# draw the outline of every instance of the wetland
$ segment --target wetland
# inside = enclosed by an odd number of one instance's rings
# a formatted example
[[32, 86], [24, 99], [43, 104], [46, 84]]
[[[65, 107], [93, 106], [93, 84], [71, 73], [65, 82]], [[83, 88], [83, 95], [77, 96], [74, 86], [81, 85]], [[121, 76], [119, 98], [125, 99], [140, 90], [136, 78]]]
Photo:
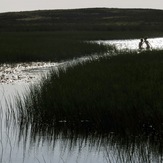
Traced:
[[[163, 141], [162, 137], [163, 129], [163, 105], [162, 101], [163, 95], [163, 43], [161, 27], [162, 11], [148, 10], [133, 10], [130, 18], [122, 19], [132, 10], [105, 9], [84, 9], [86, 10], [48, 11], [44, 11], [9, 13], [0, 14], [0, 19], [4, 22], [0, 29], [0, 57], [0, 82], [0, 162], [5, 163], [51, 163], [55, 162], [72, 163], [81, 163], [85, 162], [90, 163], [124, 163], [145, 163], [154, 162], [159, 163], [163, 162]], [[139, 39], [147, 35], [152, 49], [139, 51], [138, 48]], [[125, 25], [124, 20], [130, 20], [136, 14], [140, 13], [145, 12], [146, 16], [139, 17], [140, 22], [135, 19], [135, 23]], [[148, 28], [149, 24], [148, 15], [153, 22], [154, 18], [150, 15], [157, 15], [157, 20]], [[86, 26], [86, 22], [89, 22], [96, 12], [97, 18], [92, 19], [91, 26]], [[144, 20], [145, 31], [140, 28]], [[51, 24], [46, 25], [50, 20], [52, 16]], [[117, 26], [117, 22], [121, 20], [121, 24]], [[106, 22], [109, 24], [103, 24], [104, 17]], [[89, 15], [86, 21], [85, 14]], [[78, 14], [75, 18], [74, 13]], [[63, 14], [66, 13], [67, 17]]]

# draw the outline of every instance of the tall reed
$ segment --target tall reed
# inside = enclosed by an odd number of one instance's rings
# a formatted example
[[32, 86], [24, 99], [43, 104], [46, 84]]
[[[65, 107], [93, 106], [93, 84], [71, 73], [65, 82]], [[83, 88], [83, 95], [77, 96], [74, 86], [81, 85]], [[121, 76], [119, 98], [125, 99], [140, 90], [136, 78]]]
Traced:
[[117, 52], [117, 55], [108, 56], [74, 66], [70, 66], [65, 69], [60, 67], [58, 71], [52, 70], [47, 78], [42, 80], [39, 86], [34, 86], [30, 88], [30, 93], [25, 96], [23, 105], [19, 100], [20, 107], [18, 109], [24, 123], [29, 121], [35, 124], [43, 124], [56, 125], [61, 122], [64, 122], [74, 128], [79, 128], [83, 122], [86, 124], [86, 128], [104, 131], [115, 131], [123, 133], [139, 133], [141, 132], [149, 134], [162, 134], [163, 112], [163, 105], [162, 101], [163, 97], [163, 51], [159, 51], [148, 51], [137, 54], [137, 52]]
[[69, 38], [63, 35], [60, 37], [53, 34], [45, 33], [9, 33], [11, 34], [6, 34], [0, 35], [0, 63], [8, 62], [13, 63], [18, 62], [49, 61], [58, 61], [70, 59], [83, 56], [86, 55], [91, 55], [95, 53], [106, 53], [108, 50], [107, 46], [104, 45], [91, 42], [86, 42], [86, 41]]

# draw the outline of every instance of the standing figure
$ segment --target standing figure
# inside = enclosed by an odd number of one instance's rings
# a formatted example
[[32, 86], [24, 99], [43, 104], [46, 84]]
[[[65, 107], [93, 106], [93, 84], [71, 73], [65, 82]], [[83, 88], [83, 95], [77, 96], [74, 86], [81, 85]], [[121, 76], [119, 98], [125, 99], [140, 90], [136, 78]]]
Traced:
[[142, 38], [141, 37], [139, 44], [139, 50], [142, 50], [143, 48], [143, 44], [144, 42]]
[[144, 37], [144, 41], [146, 45], [146, 50], [149, 50], [151, 47], [149, 42], [146, 37], [145, 39]]

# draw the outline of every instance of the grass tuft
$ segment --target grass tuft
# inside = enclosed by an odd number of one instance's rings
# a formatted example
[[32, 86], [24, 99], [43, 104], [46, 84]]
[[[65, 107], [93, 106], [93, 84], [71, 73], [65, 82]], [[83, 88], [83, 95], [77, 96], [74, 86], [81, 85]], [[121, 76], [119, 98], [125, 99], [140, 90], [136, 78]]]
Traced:
[[63, 121], [69, 125], [78, 128], [81, 124], [81, 122], [85, 122], [88, 126], [97, 130], [124, 132], [142, 132], [155, 134], [162, 133], [163, 113], [163, 105], [162, 101], [163, 97], [163, 51], [159, 51], [146, 51], [139, 54], [135, 52], [119, 52], [119, 55], [108, 56], [74, 66], [69, 66], [66, 70], [61, 67], [58, 71], [52, 70], [47, 79], [43, 79], [39, 86], [31, 87], [30, 92], [25, 98], [21, 110], [20, 115], [23, 119], [27, 119], [33, 123], [55, 125]]

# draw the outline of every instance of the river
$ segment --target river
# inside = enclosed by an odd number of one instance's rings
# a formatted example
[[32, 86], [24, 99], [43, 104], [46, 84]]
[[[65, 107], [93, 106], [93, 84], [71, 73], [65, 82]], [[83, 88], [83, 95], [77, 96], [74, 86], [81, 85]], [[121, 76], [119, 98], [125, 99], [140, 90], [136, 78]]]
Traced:
[[[55, 63], [47, 62], [49, 63], [38, 62], [24, 63], [12, 65], [3, 64], [0, 68], [1, 83], [0, 84], [0, 110], [0, 163], [77, 163], [102, 163], [109, 162], [113, 163], [130, 162], [131, 160], [135, 160], [135, 162], [145, 162], [151, 160], [154, 162], [159, 162], [163, 159], [156, 150], [151, 150], [149, 146], [149, 142], [143, 139], [137, 143], [128, 145], [128, 141], [124, 143], [121, 139], [114, 137], [112, 132], [110, 135], [104, 136], [95, 133], [91, 135], [80, 135], [75, 136], [71, 135], [65, 135], [58, 133], [55, 138], [53, 134], [41, 135], [36, 135], [29, 130], [27, 130], [27, 133], [21, 133], [20, 128], [13, 124], [10, 118], [8, 113], [11, 112], [10, 107], [11, 104], [14, 105], [15, 98], [18, 94], [20, 95], [28, 91], [29, 85], [38, 83], [42, 76], [46, 76], [51, 68], [55, 68], [57, 72], [58, 67], [63, 66], [67, 66], [70, 64], [76, 64], [79, 62], [84, 62], [90, 59], [89, 57], [81, 57], [81, 58], [60, 63]], [[119, 49], [123, 50], [124, 49], [137, 50], [139, 41], [137, 38], [132, 40], [118, 40], [96, 41], [99, 43], [115, 45]], [[151, 45], [152, 49], [163, 49], [163, 38], [155, 38], [151, 39], [148, 39]], [[94, 59], [98, 57], [95, 55]]]
[[[100, 43], [114, 45], [120, 50], [127, 50], [125, 49], [134, 50], [138, 50], [138, 45], [140, 41], [140, 39], [132, 39], [130, 40], [105, 40], [107, 41], [100, 40], [96, 42]], [[150, 44], [152, 50], [153, 49], [163, 49], [163, 38], [149, 38], [148, 40]], [[146, 47], [145, 42], [143, 45], [144, 50]]]

